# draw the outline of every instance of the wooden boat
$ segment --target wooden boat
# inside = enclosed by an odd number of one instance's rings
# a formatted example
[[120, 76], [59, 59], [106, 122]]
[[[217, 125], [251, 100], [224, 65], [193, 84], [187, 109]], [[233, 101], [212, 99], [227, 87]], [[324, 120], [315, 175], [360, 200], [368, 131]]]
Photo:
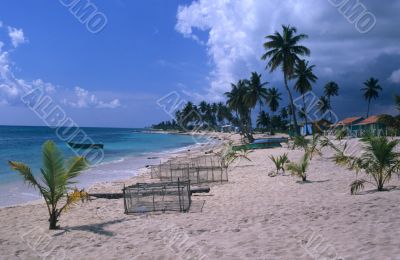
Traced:
[[253, 143], [244, 145], [236, 146], [233, 147], [233, 150], [237, 151], [240, 150], [244, 150], [263, 149], [267, 149], [272, 148], [281, 147], [281, 143], [286, 143], [288, 142], [288, 138], [267, 138], [265, 139], [259, 139], [254, 141]]
[[68, 142], [68, 145], [73, 148], [80, 149], [88, 149], [92, 148], [99, 149], [103, 149], [104, 145], [102, 144], [90, 144], [80, 143], [76, 143]]

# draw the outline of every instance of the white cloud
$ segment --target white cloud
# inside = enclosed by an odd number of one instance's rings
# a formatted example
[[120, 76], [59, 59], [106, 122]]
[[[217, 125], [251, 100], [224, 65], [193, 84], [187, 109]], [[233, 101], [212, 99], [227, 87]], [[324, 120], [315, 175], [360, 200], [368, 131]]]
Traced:
[[397, 70], [392, 72], [391, 76], [390, 76], [389, 80], [394, 83], [400, 83], [400, 69]]
[[89, 93], [89, 91], [82, 88], [78, 86], [77, 85], [74, 89], [74, 94], [73, 101], [68, 101], [66, 98], [63, 102], [68, 105], [75, 108], [85, 108], [89, 107], [104, 108], [116, 108], [120, 106], [121, 105], [119, 100], [115, 99], [109, 102], [106, 102], [98, 99], [98, 97], [93, 94]]
[[[32, 81], [26, 81], [15, 76], [12, 69], [13, 68], [12, 63], [9, 59], [9, 52], [3, 50], [4, 45], [2, 41], [0, 41], [0, 106], [13, 105], [20, 105], [21, 103], [20, 97], [35, 88], [41, 89], [46, 95], [50, 95], [54, 100], [55, 102], [59, 101], [64, 104], [77, 108], [93, 107], [94, 108], [115, 108], [121, 106], [119, 99], [114, 99], [108, 102], [101, 100], [95, 95], [80, 87], [75, 87], [72, 92], [70, 89], [61, 87], [45, 81], [41, 79], [37, 79]], [[20, 44], [26, 41], [22, 29], [20, 30], [10, 27], [8, 27], [10, 37], [11, 37], [13, 46], [16, 47]]]
[[8, 34], [11, 40], [12, 45], [16, 48], [18, 45], [26, 42], [26, 37], [25, 39], [24, 33], [22, 29], [18, 29], [10, 26], [8, 28]]
[[99, 108], [116, 108], [121, 106], [119, 99], [115, 99], [111, 101], [107, 103], [108, 102], [99, 101], [98, 105], [96, 106]]
[[[376, 12], [377, 18], [380, 22], [374, 30], [369, 33], [367, 38], [356, 31], [353, 24], [348, 23], [346, 19], [327, 1], [301, 0], [291, 0], [287, 1], [275, 0], [262, 1], [254, 0], [233, 1], [197, 0], [188, 5], [183, 5], [178, 8], [176, 30], [186, 37], [199, 41], [202, 35], [206, 34], [206, 50], [213, 66], [210, 72], [210, 82], [206, 89], [206, 98], [213, 100], [220, 99], [225, 91], [230, 90], [230, 83], [244, 77], [248, 77], [252, 71], [262, 72], [264, 80], [281, 82], [282, 77], [279, 71], [271, 75], [265, 71], [266, 62], [259, 60], [264, 51], [262, 44], [265, 36], [281, 30], [281, 25], [295, 25], [300, 33], [307, 33], [311, 38], [302, 43], [310, 48], [312, 52], [310, 59], [324, 75], [337, 74], [345, 72], [356, 67], [360, 68], [384, 53], [400, 53], [400, 38], [396, 38], [390, 31], [390, 39], [396, 39], [391, 41], [386, 40], [378, 34], [387, 32], [384, 26], [388, 18], [384, 15], [392, 8], [394, 1], [389, 2], [387, 7], [380, 6], [373, 2], [369, 3], [367, 7], [374, 11], [380, 8], [386, 8], [381, 16]], [[394, 15], [389, 18], [393, 19]], [[378, 28], [382, 23], [382, 27]]]

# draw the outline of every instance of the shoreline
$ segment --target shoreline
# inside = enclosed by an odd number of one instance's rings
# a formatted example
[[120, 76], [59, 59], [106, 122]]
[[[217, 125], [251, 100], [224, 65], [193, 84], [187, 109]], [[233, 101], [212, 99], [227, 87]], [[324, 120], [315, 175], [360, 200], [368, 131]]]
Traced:
[[[146, 161], [152, 161], [157, 160], [157, 164], [165, 162], [172, 158], [176, 157], [185, 156], [187, 152], [198, 153], [204, 149], [208, 149], [207, 143], [195, 143], [181, 147], [174, 148], [161, 151], [145, 153], [139, 156], [126, 156], [111, 161], [103, 162], [88, 169], [87, 171], [93, 171], [104, 168], [117, 169], [125, 164], [128, 160], [142, 160], [143, 162], [131, 169], [132, 176], [128, 176], [107, 180], [106, 181], [98, 180], [91, 184], [83, 184], [78, 188], [83, 188], [87, 191], [96, 190], [100, 188], [107, 189], [107, 186], [112, 186], [117, 183], [128, 182], [132, 182], [136, 178], [140, 179], [141, 175], [146, 174], [148, 164], [144, 163]], [[40, 204], [45, 202], [42, 198], [32, 200], [19, 202], [6, 205], [0, 205], [0, 209], [4, 209], [22, 206], [21, 207]], [[218, 133], [179, 133], [164, 131], [165, 134], [188, 135], [200, 136], [210, 138], [212, 138], [211, 134], [218, 135]], [[81, 178], [85, 178], [85, 173], [82, 173]], [[149, 133], [154, 133], [152, 132], [146, 132]], [[161, 133], [159, 132], [153, 132], [156, 133]]]
[[[271, 178], [268, 173], [276, 170], [268, 156], [278, 156], [287, 153], [290, 160], [297, 163], [304, 154], [303, 149], [279, 148], [253, 150], [248, 155], [251, 161], [240, 160], [229, 168], [229, 181], [225, 183], [209, 183], [210, 193], [192, 195], [192, 205], [188, 213], [169, 212], [125, 215], [123, 199], [106, 199], [96, 198], [86, 203], [80, 203], [61, 216], [59, 230], [48, 230], [48, 213], [44, 203], [0, 209], [0, 220], [2, 227], [0, 254], [7, 259], [40, 259], [44, 258], [73, 259], [83, 256], [89, 259], [184, 259], [301, 259], [386, 259], [400, 257], [400, 221], [399, 217], [400, 180], [394, 176], [388, 186], [397, 187], [384, 192], [377, 192], [374, 186], [366, 183], [364, 191], [357, 195], [351, 195], [349, 185], [355, 180], [355, 173], [335, 164], [330, 158], [336, 153], [332, 148], [324, 148], [322, 156], [316, 156], [310, 163], [307, 173], [308, 182], [302, 182], [288, 172]], [[139, 182], [151, 182], [149, 174], [140, 174], [130, 179], [95, 185], [90, 191], [107, 193], [120, 192], [121, 187]], [[179, 153], [173, 156], [195, 156], [206, 149]], [[220, 134], [222, 139], [229, 138], [238, 141], [240, 137]], [[43, 243], [35, 244], [38, 237], [45, 238]], [[359, 178], [366, 178], [361, 172]]]

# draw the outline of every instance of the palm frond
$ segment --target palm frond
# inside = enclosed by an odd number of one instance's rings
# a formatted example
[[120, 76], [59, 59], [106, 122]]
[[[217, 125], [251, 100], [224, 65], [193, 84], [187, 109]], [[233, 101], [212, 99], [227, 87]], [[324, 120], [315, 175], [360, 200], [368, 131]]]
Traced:
[[307, 147], [309, 143], [309, 139], [308, 141], [304, 136], [295, 136], [294, 139], [293, 146], [296, 148], [304, 148], [302, 149], [307, 150]]
[[16, 171], [18, 171], [23, 178], [26, 183], [31, 186], [35, 188], [41, 189], [41, 186], [36, 179], [32, 173], [30, 167], [29, 167], [25, 164], [20, 162], [10, 161], [8, 163], [11, 168]]
[[307, 171], [309, 164], [309, 158], [308, 153], [305, 153], [301, 159], [298, 163], [292, 162], [286, 164], [286, 169], [291, 172], [292, 175], [302, 178], [303, 181], [306, 181], [307, 177]]
[[60, 214], [69, 210], [70, 209], [79, 202], [83, 202], [82, 203], [89, 200], [89, 194], [84, 190], [79, 190], [76, 188], [75, 188], [72, 193], [68, 194], [67, 197], [66, 203], [60, 209], [58, 214]]
[[[71, 179], [79, 175], [80, 171], [86, 169], [87, 165], [86, 160], [81, 157], [76, 157], [71, 159], [68, 164], [68, 171], [65, 170], [63, 157], [61, 153], [57, 148], [54, 142], [50, 141], [46, 141], [43, 146], [42, 151], [43, 161], [43, 165], [40, 170], [41, 174], [39, 180], [34, 177], [29, 167], [22, 163], [11, 161], [9, 163], [10, 167], [20, 173], [28, 184], [38, 189], [44, 198], [48, 210], [49, 216], [50, 229], [57, 229], [58, 218], [62, 212], [76, 203], [80, 199], [87, 198], [87, 193], [75, 189], [73, 193], [67, 194], [70, 187], [68, 186], [72, 183]], [[66, 196], [66, 202], [64, 206], [60, 208], [58, 207], [58, 203], [63, 200]]]
[[[374, 183], [373, 184], [377, 187], [378, 191], [384, 190], [384, 185], [389, 182], [393, 174], [398, 172], [400, 163], [400, 155], [395, 152], [395, 147], [399, 144], [399, 140], [390, 140], [385, 137], [367, 136], [361, 140], [364, 144], [364, 150], [361, 156], [345, 156], [346, 148], [346, 144], [343, 149], [338, 151], [335, 155], [333, 159], [337, 164], [345, 166], [350, 170], [354, 171], [358, 174], [359, 172], [363, 171], [373, 179]], [[362, 180], [357, 180], [350, 185], [355, 188], [351, 190], [352, 194], [357, 192], [359, 189], [363, 188], [363, 184], [368, 181]]]
[[358, 179], [360, 180], [356, 180], [352, 182], [350, 186], [351, 190], [351, 195], [355, 195], [356, 194], [360, 191], [364, 189], [364, 183], [366, 183], [366, 181], [362, 179]]
[[55, 195], [50, 199], [54, 199], [54, 197], [61, 197], [64, 192], [65, 192], [65, 188], [67, 183], [67, 179], [65, 174], [64, 161], [63, 157], [61, 153], [57, 148], [53, 141], [46, 141], [43, 146], [43, 167], [41, 171], [44, 180], [46, 185], [52, 190]]
[[67, 164], [67, 170], [66, 172], [69, 179], [77, 177], [80, 173], [88, 168], [88, 164], [87, 160], [83, 157], [74, 157], [70, 159]]

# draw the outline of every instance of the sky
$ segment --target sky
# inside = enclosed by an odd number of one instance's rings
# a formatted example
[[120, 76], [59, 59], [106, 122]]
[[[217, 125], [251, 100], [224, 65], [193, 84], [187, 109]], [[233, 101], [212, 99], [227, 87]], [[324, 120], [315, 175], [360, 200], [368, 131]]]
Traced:
[[[326, 83], [333, 80], [340, 85], [340, 96], [332, 98], [333, 111], [341, 118], [354, 115], [365, 115], [367, 106], [360, 90], [367, 79], [372, 77], [378, 78], [383, 89], [382, 96], [371, 104], [372, 113], [396, 113], [392, 96], [400, 93], [400, 26], [400, 1], [385, 0], [385, 5], [375, 0], [199, 0], [195, 1], [161, 0], [132, 1], [126, 0], [44, 0], [40, 1], [18, 0], [1, 0], [0, 5], [0, 125], [45, 125], [47, 119], [24, 104], [23, 97], [37, 88], [64, 112], [65, 117], [70, 118], [80, 126], [141, 127], [169, 119], [170, 115], [159, 106], [157, 101], [170, 93], [176, 93], [180, 100], [198, 102], [203, 99], [210, 102], [224, 101], [223, 93], [230, 90], [230, 83], [249, 76], [254, 71], [261, 73], [264, 81], [277, 88], [286, 96], [280, 70], [272, 73], [265, 69], [266, 62], [261, 60], [265, 36], [281, 30], [281, 24], [296, 26], [299, 32], [310, 36], [302, 44], [311, 49], [310, 63], [316, 65], [315, 72], [319, 79], [313, 87], [314, 96], [321, 96]], [[364, 25], [340, 7], [346, 2], [350, 6], [363, 6]], [[88, 6], [88, 13], [80, 12], [79, 6]], [[288, 104], [285, 97], [281, 105]]]

